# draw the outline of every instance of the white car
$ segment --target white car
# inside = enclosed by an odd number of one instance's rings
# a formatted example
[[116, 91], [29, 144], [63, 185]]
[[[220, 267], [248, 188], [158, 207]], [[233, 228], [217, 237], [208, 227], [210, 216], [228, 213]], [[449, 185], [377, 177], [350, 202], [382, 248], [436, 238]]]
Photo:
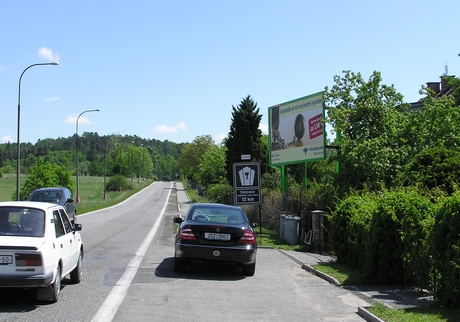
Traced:
[[9, 202], [0, 202], [0, 288], [37, 288], [37, 300], [42, 301], [58, 302], [61, 285], [61, 279], [70, 274], [71, 282], [75, 284], [80, 282], [82, 277], [83, 245], [80, 233], [82, 226], [78, 224], [72, 224], [64, 208], [59, 205], [43, 202], [21, 201], [13, 201]]

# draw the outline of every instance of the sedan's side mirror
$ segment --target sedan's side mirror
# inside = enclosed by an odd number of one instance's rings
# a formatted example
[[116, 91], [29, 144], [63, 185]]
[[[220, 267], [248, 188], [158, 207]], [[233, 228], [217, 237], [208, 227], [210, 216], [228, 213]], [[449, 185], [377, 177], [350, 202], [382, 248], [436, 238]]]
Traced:
[[74, 231], [81, 231], [82, 229], [82, 225], [80, 224], [75, 224], [74, 227]]
[[174, 224], [175, 223], [181, 224], [183, 222], [183, 218], [179, 217], [174, 217], [173, 220]]
[[252, 228], [254, 228], [258, 227], [258, 223], [254, 222], [250, 222], [252, 223], [250, 224]]

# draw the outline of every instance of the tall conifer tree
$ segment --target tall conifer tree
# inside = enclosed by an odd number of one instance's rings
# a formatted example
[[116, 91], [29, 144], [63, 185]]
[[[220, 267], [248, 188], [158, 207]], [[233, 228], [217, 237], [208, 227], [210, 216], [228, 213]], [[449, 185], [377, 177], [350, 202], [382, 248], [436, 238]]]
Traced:
[[227, 179], [232, 186], [233, 182], [233, 163], [237, 162], [241, 162], [241, 155], [250, 153], [252, 162], [258, 162], [261, 164], [262, 172], [267, 169], [267, 147], [264, 146], [261, 141], [262, 133], [259, 127], [262, 116], [259, 112], [257, 105], [252, 99], [250, 95], [247, 95], [237, 107], [232, 106], [232, 121], [229, 134], [224, 143], [227, 149], [226, 156], [226, 161]]

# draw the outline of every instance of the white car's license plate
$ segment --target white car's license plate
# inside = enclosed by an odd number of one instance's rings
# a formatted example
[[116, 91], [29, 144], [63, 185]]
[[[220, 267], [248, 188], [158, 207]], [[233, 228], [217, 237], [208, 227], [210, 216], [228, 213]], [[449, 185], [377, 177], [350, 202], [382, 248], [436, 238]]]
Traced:
[[0, 255], [0, 265], [11, 264], [12, 264], [12, 255]]
[[204, 237], [209, 240], [230, 241], [230, 234], [218, 233], [213, 233], [205, 232]]

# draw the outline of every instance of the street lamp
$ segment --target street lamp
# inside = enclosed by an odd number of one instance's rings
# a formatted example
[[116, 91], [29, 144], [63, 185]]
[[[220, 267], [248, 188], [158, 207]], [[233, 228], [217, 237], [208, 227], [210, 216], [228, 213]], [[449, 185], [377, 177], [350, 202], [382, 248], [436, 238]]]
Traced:
[[107, 195], [106, 186], [106, 168], [107, 150], [107, 143], [108, 139], [112, 136], [108, 136], [105, 140], [105, 144], [104, 161], [104, 180], [103, 185], [104, 185], [103, 189], [104, 193], [103, 195], [103, 199], [106, 200], [107, 198], [106, 193]]
[[16, 193], [17, 201], [21, 200], [20, 199], [20, 108], [21, 88], [21, 84], [22, 78], [25, 72], [30, 68], [35, 66], [50, 65], [58, 65], [58, 63], [56, 62], [50, 62], [46, 63], [41, 63], [33, 64], [27, 67], [21, 74], [19, 80], [18, 101], [18, 111], [17, 132], [17, 172], [16, 189]]
[[140, 182], [140, 163], [141, 159], [140, 161], [142, 154], [143, 156], [143, 144], [141, 144], [141, 148], [142, 147], [138, 154], [138, 165], [137, 163], [138, 169], [138, 185]]
[[[131, 181], [131, 185], [133, 182], [133, 161], [134, 157], [133, 156], [134, 152], [134, 148], [131, 148], [130, 155], [130, 171]], [[133, 141], [131, 141], [134, 146], [135, 142]]]
[[[122, 151], [121, 149], [124, 143], [122, 145], [121, 143], [119, 150], [120, 150], [120, 154], [119, 171], [119, 192], [122, 192], [122, 187], [121, 172], [122, 156]], [[118, 144], [117, 142], [116, 145]], [[116, 154], [115, 157], [116, 159]]]
[[76, 199], [77, 203], [80, 203], [79, 189], [78, 178], [78, 123], [79, 119], [84, 113], [91, 112], [98, 112], [101, 110], [99, 109], [94, 109], [90, 110], [86, 110], [79, 114], [76, 121]]

